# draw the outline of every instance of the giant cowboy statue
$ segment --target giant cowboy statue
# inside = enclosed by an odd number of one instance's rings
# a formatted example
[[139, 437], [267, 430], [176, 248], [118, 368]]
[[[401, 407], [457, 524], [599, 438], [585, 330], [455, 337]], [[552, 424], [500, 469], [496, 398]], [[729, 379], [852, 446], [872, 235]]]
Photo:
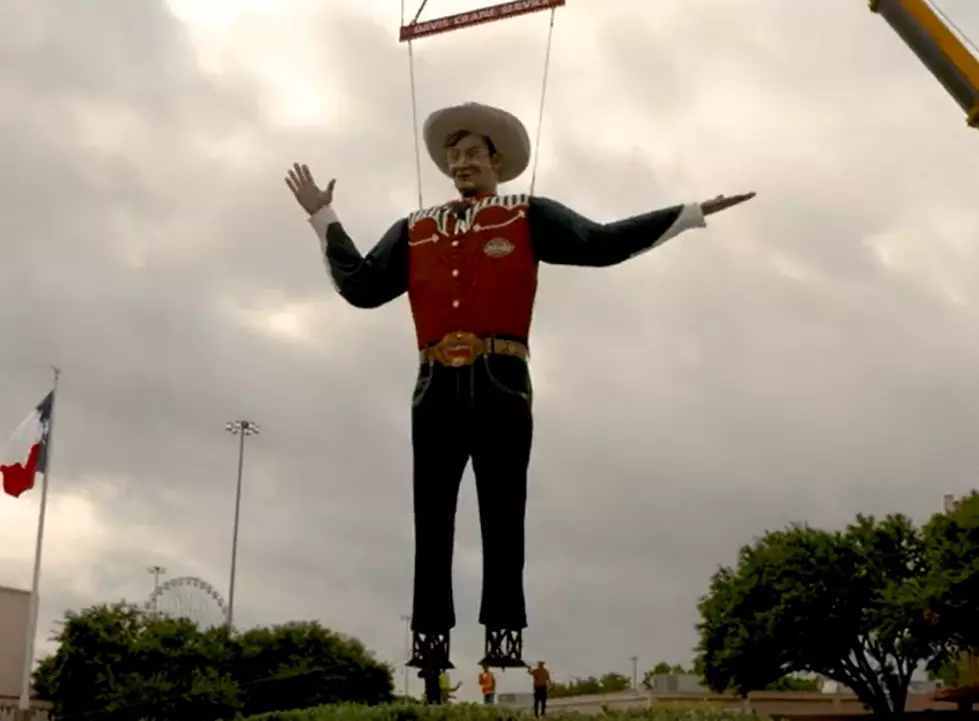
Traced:
[[518, 194], [498, 195], [498, 184], [514, 180], [528, 167], [531, 151], [528, 134], [519, 120], [505, 111], [473, 102], [435, 112], [425, 122], [423, 132], [428, 152], [438, 168], [453, 180], [461, 198], [413, 213], [395, 223], [364, 257], [344, 228], [333, 205], [335, 180], [320, 189], [306, 165], [295, 164], [285, 179], [317, 235], [328, 271], [341, 296], [357, 308], [377, 308], [407, 293], [416, 331], [420, 366], [412, 400], [413, 475], [415, 551], [411, 663], [436, 696], [438, 672], [452, 667], [449, 656], [449, 637], [455, 621], [451, 574], [457, 497], [463, 472], [471, 458], [476, 481], [484, 557], [480, 622], [485, 628], [485, 666], [502, 668], [522, 666], [522, 631], [527, 625], [523, 582], [527, 481], [533, 429], [531, 380], [528, 369], [530, 329], [540, 263], [601, 267], [615, 265], [664, 243], [684, 230], [706, 226], [705, 217], [753, 198], [754, 193], [679, 205], [604, 224], [587, 219], [552, 199]]

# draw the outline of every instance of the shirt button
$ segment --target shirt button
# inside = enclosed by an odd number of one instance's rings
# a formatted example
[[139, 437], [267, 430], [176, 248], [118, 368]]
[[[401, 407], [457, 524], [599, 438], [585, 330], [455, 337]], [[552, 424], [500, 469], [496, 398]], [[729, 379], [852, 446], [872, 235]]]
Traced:
[[457, 269], [453, 269], [452, 272], [452, 276], [454, 277], [458, 277], [459, 273], [459, 270]]
[[453, 300], [452, 304], [453, 308], [458, 308], [460, 304], [459, 300]]
[[459, 245], [459, 241], [457, 240], [452, 241], [452, 247], [456, 247]]

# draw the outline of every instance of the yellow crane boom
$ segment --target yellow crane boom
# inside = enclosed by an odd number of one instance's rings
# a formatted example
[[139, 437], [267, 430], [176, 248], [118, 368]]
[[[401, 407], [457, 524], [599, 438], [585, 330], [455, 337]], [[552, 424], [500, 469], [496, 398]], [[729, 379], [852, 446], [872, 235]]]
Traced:
[[968, 126], [979, 128], [979, 60], [925, 0], [870, 0], [869, 4], [872, 11], [881, 15], [924, 64], [966, 113]]

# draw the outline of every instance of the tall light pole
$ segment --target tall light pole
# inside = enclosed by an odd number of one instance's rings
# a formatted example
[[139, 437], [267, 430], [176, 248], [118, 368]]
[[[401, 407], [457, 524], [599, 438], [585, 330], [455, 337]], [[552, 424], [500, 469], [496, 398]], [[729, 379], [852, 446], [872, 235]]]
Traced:
[[259, 427], [254, 422], [247, 420], [237, 420], [226, 423], [225, 430], [230, 433], [239, 436], [239, 446], [236, 491], [232, 543], [227, 621], [229, 632], [233, 627], [235, 596], [236, 572], [242, 486], [244, 448], [246, 436], [259, 434]]
[[164, 567], [157, 565], [153, 565], [147, 569], [149, 574], [153, 575], [154, 581], [152, 600], [153, 601], [152, 610], [153, 615], [156, 615], [158, 602], [157, 594], [160, 586], [160, 576], [166, 574], [166, 570]]
[[405, 626], [404, 661], [404, 693], [406, 700], [409, 695], [409, 668], [408, 664], [411, 654], [411, 631], [410, 626], [412, 618], [411, 615], [401, 615], [401, 619]]

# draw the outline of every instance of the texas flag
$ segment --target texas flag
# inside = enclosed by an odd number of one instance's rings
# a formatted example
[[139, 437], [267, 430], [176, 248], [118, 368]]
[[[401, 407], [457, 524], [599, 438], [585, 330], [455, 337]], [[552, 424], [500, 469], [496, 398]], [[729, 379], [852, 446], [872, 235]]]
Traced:
[[4, 494], [17, 497], [34, 487], [36, 473], [45, 473], [48, 440], [54, 395], [53, 389], [20, 425], [0, 453], [0, 470]]

